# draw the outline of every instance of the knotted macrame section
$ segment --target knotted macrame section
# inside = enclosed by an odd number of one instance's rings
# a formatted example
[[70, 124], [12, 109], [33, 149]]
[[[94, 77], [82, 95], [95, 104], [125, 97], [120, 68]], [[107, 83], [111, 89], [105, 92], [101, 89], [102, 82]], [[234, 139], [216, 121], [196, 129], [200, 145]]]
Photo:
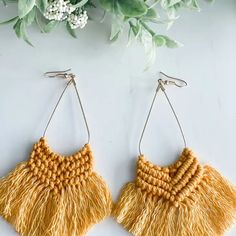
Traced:
[[93, 157], [88, 143], [82, 149], [74, 155], [66, 157], [59, 155], [51, 151], [44, 138], [41, 138], [34, 146], [28, 162], [20, 163], [7, 177], [0, 179], [0, 213], [7, 221], [13, 225], [18, 233], [23, 236], [80, 236], [85, 235], [88, 230], [92, 225], [97, 223], [110, 214], [112, 205], [111, 195], [103, 179], [93, 171]]
[[220, 175], [216, 170], [209, 166], [202, 166], [194, 155], [191, 150], [185, 148], [182, 153], [177, 162], [167, 167], [161, 167], [154, 165], [145, 159], [143, 155], [138, 158], [137, 167], [137, 177], [135, 181], [127, 184], [123, 189], [119, 200], [114, 209], [113, 214], [116, 219], [120, 223], [135, 236], [219, 236], [224, 234], [225, 230], [229, 228], [234, 221], [236, 216], [236, 188]]

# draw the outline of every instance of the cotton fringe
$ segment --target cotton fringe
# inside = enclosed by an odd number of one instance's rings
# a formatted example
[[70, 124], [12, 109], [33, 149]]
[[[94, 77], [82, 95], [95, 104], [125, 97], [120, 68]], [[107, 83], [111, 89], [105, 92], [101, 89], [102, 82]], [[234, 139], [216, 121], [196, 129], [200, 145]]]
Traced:
[[79, 187], [69, 186], [62, 191], [60, 195], [55, 195], [51, 194], [50, 188], [46, 188], [38, 181], [36, 177], [32, 178], [32, 175], [26, 163], [22, 163], [11, 173], [4, 179], [0, 180], [0, 214], [10, 223], [15, 226], [16, 231], [20, 233], [23, 236], [71, 236], [84, 235], [90, 227], [101, 220], [106, 216], [110, 215], [111, 204], [111, 200], [109, 192], [103, 181], [95, 172], [87, 181], [85, 185]]
[[100, 176], [93, 172], [89, 175], [87, 179], [77, 184], [70, 184], [70, 182], [58, 192], [51, 191], [55, 188], [52, 182], [43, 181], [38, 176], [39, 171], [32, 171], [32, 167], [28, 162], [24, 162], [17, 165], [16, 169], [0, 180], [0, 213], [9, 223], [13, 225], [18, 233], [23, 236], [80, 236], [85, 235], [88, 230], [92, 225], [97, 223], [110, 214], [112, 205], [111, 197], [108, 188]]
[[236, 206], [236, 188], [233, 186], [214, 169], [209, 166], [204, 166], [204, 177], [196, 189], [193, 193], [194, 197], [191, 197], [191, 192], [187, 198], [175, 206], [171, 201], [161, 197], [158, 198], [137, 186], [137, 181], [133, 183], [128, 183], [123, 189], [120, 198], [113, 211], [113, 215], [117, 220], [117, 222], [121, 224], [131, 233], [136, 236], [219, 236], [224, 234], [225, 232], [235, 220]]

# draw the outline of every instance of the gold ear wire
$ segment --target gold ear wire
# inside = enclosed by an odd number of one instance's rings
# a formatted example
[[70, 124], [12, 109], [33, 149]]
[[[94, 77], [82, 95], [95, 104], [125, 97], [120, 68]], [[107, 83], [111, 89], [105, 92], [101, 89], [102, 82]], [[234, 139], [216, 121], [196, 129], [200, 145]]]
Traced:
[[69, 70], [59, 71], [52, 71], [44, 73], [45, 76], [50, 78], [61, 77], [59, 78], [69, 79], [68, 83], [67, 84], [63, 90], [58, 100], [48, 121], [45, 129], [43, 133], [43, 137], [45, 137], [46, 133], [51, 121], [56, 110], [66, 90], [71, 83], [73, 83], [76, 93], [79, 103], [82, 112], [83, 118], [86, 126], [88, 138], [87, 144], [88, 143], [90, 142], [90, 131], [88, 125], [88, 124], [84, 110], [79, 93], [76, 85], [76, 81], [75, 78], [76, 78], [75, 74], [71, 73], [67, 73], [71, 71], [71, 69], [67, 69]]
[[75, 74], [71, 73], [67, 73], [71, 71], [71, 69], [66, 69], [68, 70], [60, 71], [53, 71], [45, 72], [44, 75], [45, 77], [52, 78], [59, 77], [65, 79], [69, 79], [69, 80], [68, 84], [69, 83], [73, 82], [74, 84], [75, 85], [76, 85], [75, 76], [76, 78]]
[[46, 77], [51, 77], [52, 78], [57, 77], [61, 77], [65, 78], [68, 73], [66, 73], [71, 71], [71, 69], [66, 69], [68, 70], [58, 71], [53, 71], [45, 72], [44, 75]]
[[184, 87], [188, 85], [187, 82], [181, 79], [174, 77], [168, 75], [163, 72], [160, 72], [159, 74], [160, 78], [159, 78], [158, 82], [161, 83], [165, 85], [174, 85], [180, 88], [183, 87]]
[[165, 86], [168, 85], [174, 85], [180, 88], [186, 86], [187, 86], [187, 82], [181, 79], [169, 76], [162, 72], [159, 73], [160, 78], [158, 80], [158, 85], [154, 96], [148, 113], [141, 135], [139, 142], [139, 151], [140, 155], [142, 154], [141, 145], [142, 141], [147, 125], [153, 108], [157, 95], [160, 89], [163, 92], [166, 98], [174, 116], [176, 120], [182, 136], [185, 148], [187, 146], [186, 141], [185, 135], [184, 134], [183, 129], [181, 125], [177, 115], [173, 106], [165, 90], [166, 90]]

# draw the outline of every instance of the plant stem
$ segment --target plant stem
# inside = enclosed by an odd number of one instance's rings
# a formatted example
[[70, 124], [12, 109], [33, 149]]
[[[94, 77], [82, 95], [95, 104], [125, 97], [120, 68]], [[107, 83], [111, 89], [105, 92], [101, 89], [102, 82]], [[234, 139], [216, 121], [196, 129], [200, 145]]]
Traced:
[[142, 21], [140, 19], [140, 24], [153, 36], [157, 35], [156, 34], [149, 26]]

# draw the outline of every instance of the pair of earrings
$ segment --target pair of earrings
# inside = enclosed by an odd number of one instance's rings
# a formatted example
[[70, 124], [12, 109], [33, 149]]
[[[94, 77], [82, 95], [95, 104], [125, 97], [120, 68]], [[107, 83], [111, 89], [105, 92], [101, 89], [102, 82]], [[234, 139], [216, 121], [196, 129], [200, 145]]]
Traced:
[[[12, 225], [21, 236], [80, 236], [85, 235], [89, 228], [107, 216], [111, 215], [130, 232], [136, 236], [215, 236], [222, 235], [233, 222], [236, 215], [236, 188], [231, 184], [212, 167], [201, 165], [192, 151], [186, 147], [186, 140], [180, 123], [165, 89], [166, 85], [173, 84], [179, 87], [186, 85], [184, 81], [168, 76], [163, 73], [158, 81], [158, 87], [156, 91], [140, 138], [139, 147], [140, 154], [137, 161], [137, 176], [135, 180], [125, 185], [121, 192], [120, 198], [116, 204], [112, 203], [111, 195], [107, 186], [103, 180], [93, 169], [93, 155], [89, 145], [90, 134], [85, 114], [76, 84], [75, 75], [66, 71], [61, 72], [49, 72], [45, 74], [50, 77], [62, 77], [68, 79], [68, 83], [64, 89], [51, 115], [44, 131], [43, 136], [33, 147], [29, 160], [18, 164], [14, 170], [0, 180], [0, 214]], [[141, 142], [159, 90], [163, 92], [170, 106], [178, 124], [184, 141], [185, 147], [177, 160], [174, 164], [164, 167], [153, 164], [146, 159], [141, 150]], [[70, 156], [63, 156], [53, 152], [47, 143], [45, 135], [54, 114], [66, 90], [72, 84], [75, 89], [85, 123], [88, 135], [88, 141], [79, 151]]]

